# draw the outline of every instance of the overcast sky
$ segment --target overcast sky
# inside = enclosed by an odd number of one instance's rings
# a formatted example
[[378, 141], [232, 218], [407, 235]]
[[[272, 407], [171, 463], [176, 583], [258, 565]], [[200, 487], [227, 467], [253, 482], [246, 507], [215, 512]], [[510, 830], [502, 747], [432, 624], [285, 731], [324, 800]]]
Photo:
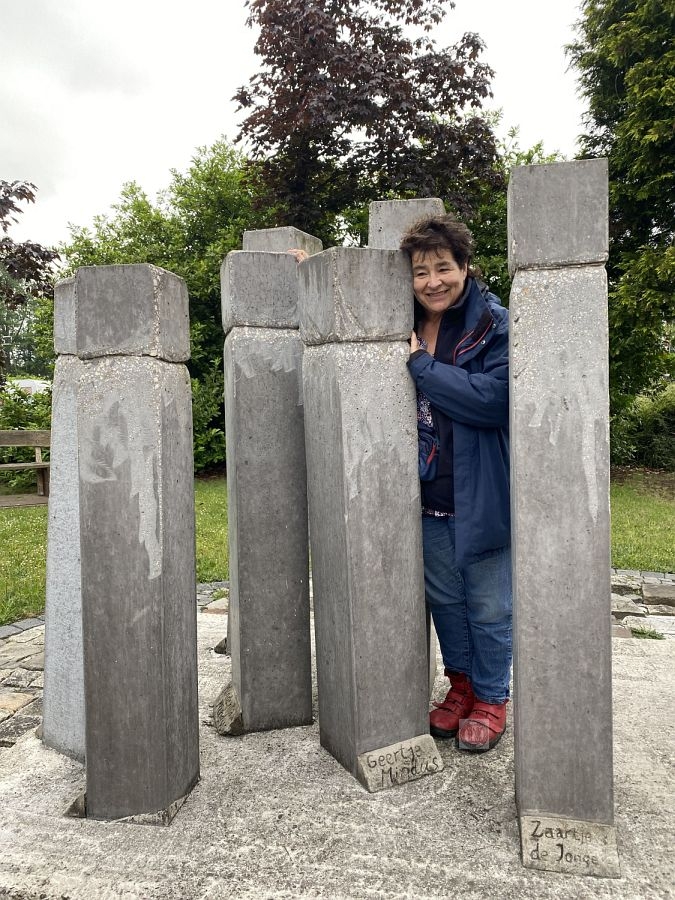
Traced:
[[[68, 223], [85, 226], [117, 200], [124, 182], [135, 179], [151, 196], [168, 185], [171, 168], [186, 169], [197, 146], [210, 145], [220, 137], [235, 138], [241, 118], [231, 97], [257, 68], [253, 32], [245, 26], [245, 0], [81, 0], [0, 0], [0, 180], [30, 180], [39, 187], [37, 203], [27, 210], [9, 234], [17, 240], [31, 239], [49, 245], [68, 238]], [[487, 45], [483, 58], [495, 71], [494, 98], [487, 107], [503, 110], [502, 133], [518, 125], [523, 149], [543, 139], [546, 151], [574, 156], [584, 108], [577, 96], [575, 76], [568, 69], [563, 47], [573, 38], [572, 24], [579, 18], [578, 0], [458, 0], [434, 35], [440, 47], [453, 44], [465, 30], [479, 33]]]

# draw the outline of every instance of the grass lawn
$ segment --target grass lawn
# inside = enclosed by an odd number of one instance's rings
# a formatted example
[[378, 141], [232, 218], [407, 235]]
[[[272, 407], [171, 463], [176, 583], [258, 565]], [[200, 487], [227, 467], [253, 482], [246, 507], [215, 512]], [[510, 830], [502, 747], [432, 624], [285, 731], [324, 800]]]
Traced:
[[[41, 614], [44, 610], [45, 592], [47, 506], [0, 509], [0, 625]], [[197, 552], [197, 581], [202, 582], [228, 580], [227, 505], [225, 478], [200, 478], [195, 481], [196, 536]]]
[[635, 569], [659, 572], [675, 572], [675, 473], [668, 473], [637, 469], [617, 469], [612, 472], [611, 495], [612, 535], [612, 563], [616, 568]]
[[[623, 469], [613, 471], [611, 493], [612, 515], [612, 563], [619, 568], [674, 572], [675, 565], [675, 474]], [[0, 510], [0, 625], [42, 613], [44, 607], [47, 506]], [[204, 582], [228, 579], [227, 514], [226, 485], [224, 478], [197, 478], [195, 485], [197, 536], [197, 581]]]

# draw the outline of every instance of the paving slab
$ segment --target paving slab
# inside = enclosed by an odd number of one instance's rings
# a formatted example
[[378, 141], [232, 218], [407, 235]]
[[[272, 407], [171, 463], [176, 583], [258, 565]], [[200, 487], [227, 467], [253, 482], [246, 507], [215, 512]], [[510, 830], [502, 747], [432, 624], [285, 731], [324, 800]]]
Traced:
[[654, 583], [645, 582], [642, 587], [642, 593], [645, 603], [652, 604], [663, 604], [675, 607], [675, 584], [666, 582]]
[[[211, 726], [210, 704], [229, 675], [230, 659], [212, 651], [223, 634], [219, 617], [199, 616], [199, 672], [202, 766], [202, 779], [168, 828], [67, 818], [61, 813], [84, 788], [84, 770], [79, 763], [45, 747], [30, 731], [0, 755], [0, 886], [11, 898], [90, 900], [216, 900], [220, 898], [374, 898], [540, 900], [598, 898], [655, 900], [670, 896], [675, 878], [672, 837], [675, 826], [675, 776], [672, 765], [675, 724], [672, 717], [675, 641], [613, 640], [616, 810], [621, 878], [608, 879], [530, 871], [521, 866], [514, 794], [512, 717], [509, 712], [509, 730], [496, 750], [479, 756], [459, 754], [451, 743], [437, 742], [445, 768], [439, 775], [370, 795], [318, 744], [318, 725], [221, 738]], [[641, 732], [650, 734], [650, 742], [635, 739]], [[435, 693], [444, 692], [440, 676]]]

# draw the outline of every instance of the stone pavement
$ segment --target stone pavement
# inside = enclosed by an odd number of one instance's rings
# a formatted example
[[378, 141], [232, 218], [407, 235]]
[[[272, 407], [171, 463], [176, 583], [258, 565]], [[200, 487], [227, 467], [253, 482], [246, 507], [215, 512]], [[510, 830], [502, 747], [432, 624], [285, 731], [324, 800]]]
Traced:
[[[512, 715], [505, 738], [493, 752], [478, 756], [458, 753], [451, 742], [437, 742], [446, 767], [444, 773], [370, 796], [319, 744], [317, 725], [223, 739], [213, 730], [210, 705], [229, 676], [230, 658], [214, 651], [226, 632], [224, 585], [200, 587], [198, 625], [200, 710], [201, 780], [169, 828], [67, 818], [63, 812], [86, 785], [83, 766], [43, 746], [36, 736], [42, 682], [39, 667], [44, 625], [20, 629], [0, 642], [3, 677], [0, 689], [7, 715], [0, 727], [15, 723], [0, 752], [0, 896], [23, 900], [193, 900], [227, 897], [426, 898], [664, 898], [674, 896], [675, 866], [672, 851], [675, 822], [674, 714], [675, 642], [671, 640], [617, 640], [613, 641], [615, 807], [622, 875], [618, 880], [540, 873], [521, 867], [514, 795]], [[435, 692], [445, 689], [439, 676]]]
[[[44, 615], [0, 627], [0, 748], [12, 746], [19, 737], [38, 726], [41, 722], [44, 656]], [[616, 637], [633, 637], [632, 628], [644, 632], [656, 631], [668, 638], [675, 638], [675, 574], [613, 569], [612, 574], [612, 602], [614, 627], [613, 632]], [[215, 615], [228, 613], [228, 581], [197, 585], [197, 604], [201, 611]]]

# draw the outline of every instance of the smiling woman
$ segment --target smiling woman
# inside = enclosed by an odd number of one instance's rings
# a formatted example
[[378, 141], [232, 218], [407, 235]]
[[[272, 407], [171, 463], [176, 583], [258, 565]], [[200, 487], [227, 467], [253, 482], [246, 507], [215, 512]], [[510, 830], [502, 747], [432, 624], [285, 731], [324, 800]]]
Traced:
[[432, 470], [420, 463], [423, 544], [426, 598], [434, 621], [450, 686], [446, 698], [430, 714], [430, 734], [440, 738], [457, 738], [459, 748], [479, 753], [495, 746], [505, 731], [511, 661], [511, 592], [508, 427], [508, 318], [498, 299], [480, 283], [470, 265], [473, 248], [472, 235], [466, 227], [447, 214], [421, 220], [404, 235], [401, 247], [411, 257], [415, 311], [409, 369], [417, 388], [419, 444], [432, 433], [436, 461]]

